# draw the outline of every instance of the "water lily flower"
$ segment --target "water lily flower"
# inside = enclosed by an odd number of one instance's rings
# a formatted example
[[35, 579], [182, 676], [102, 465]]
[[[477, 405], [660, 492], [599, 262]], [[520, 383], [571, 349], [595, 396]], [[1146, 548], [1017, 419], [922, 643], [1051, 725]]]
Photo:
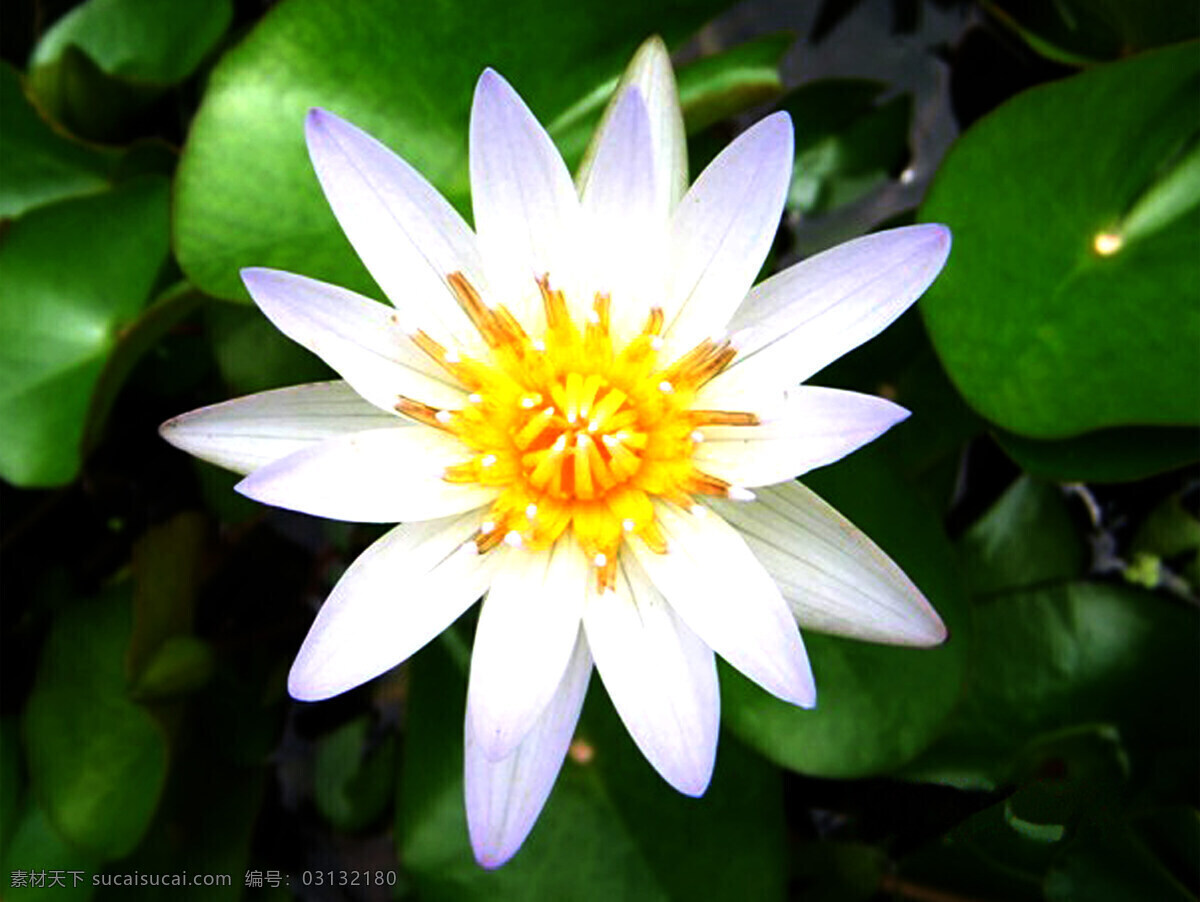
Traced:
[[277, 328], [327, 362], [344, 380], [269, 391], [184, 414], [161, 427], [166, 440], [199, 457], [246, 475], [237, 490], [264, 503], [342, 521], [398, 523], [350, 566], [320, 610], [289, 675], [289, 690], [297, 700], [322, 700], [368, 681], [410, 657], [483, 596], [470, 667], [465, 736], [465, 782], [470, 838], [479, 862], [494, 867], [511, 858], [532, 828], [566, 756], [594, 664], [621, 719], [652, 766], [679, 792], [700, 796], [712, 776], [720, 716], [715, 654], [779, 699], [808, 708], [816, 703], [813, 677], [797, 624], [876, 642], [925, 646], [942, 642], [946, 629], [918, 589], [878, 547], [794, 477], [839, 459], [907, 417], [907, 411], [885, 399], [799, 383], [884, 328], [923, 292], [947, 259], [949, 232], [936, 224], [875, 233], [808, 259], [754, 286], [780, 220], [794, 160], [791, 120], [776, 112], [744, 132], [688, 187], [682, 119], [667, 52], [655, 39], [640, 50], [619, 86], [574, 183], [552, 141], [513, 89], [491, 69], [478, 79], [468, 143], [474, 230], [413, 168], [365, 133], [327, 111], [307, 116], [307, 147], [332, 211], [392, 307], [299, 275], [254, 267], [241, 273], [252, 298]]

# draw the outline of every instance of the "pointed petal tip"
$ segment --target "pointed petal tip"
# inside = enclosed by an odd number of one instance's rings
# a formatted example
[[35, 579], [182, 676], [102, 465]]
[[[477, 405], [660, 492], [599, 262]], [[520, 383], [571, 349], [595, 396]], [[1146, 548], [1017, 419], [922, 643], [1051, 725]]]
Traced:
[[256, 500], [251, 492], [255, 491], [255, 485], [251, 480], [253, 474], [248, 474], [233, 486], [233, 490], [246, 497]]
[[289, 697], [300, 702], [320, 702], [336, 697], [370, 681], [390, 667], [366, 675], [354, 669], [360, 662], [352, 656], [323, 654], [316, 646], [320, 644], [313, 641], [320, 633], [318, 624], [313, 625], [318, 628], [310, 631], [292, 664], [287, 677], [287, 689]]
[[669, 59], [669, 52], [664, 40], [659, 34], [652, 34], [644, 40], [635, 52], [634, 58], [638, 58], [643, 54], [649, 54], [660, 55]]
[[287, 684], [288, 695], [297, 702], [315, 702], [322, 701], [337, 695], [353, 687], [341, 687], [332, 689], [311, 673], [305, 665], [303, 653], [294, 662], [288, 675]]
[[[751, 129], [759, 134], [762, 138], [786, 143], [789, 148], [794, 148], [794, 128], [790, 114], [786, 111], [781, 110], [772, 113], [753, 125]], [[789, 152], [788, 157], [789, 165], [792, 161], [793, 152]]]
[[510, 91], [514, 90], [505, 78], [494, 68], [489, 66], [484, 68], [476, 82], [475, 93], [475, 99], [477, 103], [482, 94], [505, 90]]
[[239, 275], [246, 289], [253, 296], [256, 290], [266, 290], [270, 282], [274, 281], [278, 271], [265, 267], [244, 267], [239, 270]]
[[929, 242], [932, 254], [940, 255], [941, 261], [939, 267], [944, 263], [949, 254], [952, 243], [952, 232], [947, 225], [939, 223], [924, 223], [908, 227], [912, 233], [916, 233], [922, 240]]
[[520, 848], [520, 844], [503, 843], [492, 845], [482, 838], [478, 843], [472, 835], [472, 848], [477, 863], [486, 870], [496, 870], [508, 862]]
[[766, 687], [781, 699], [800, 708], [809, 709], [815, 708], [817, 703], [817, 693], [814, 675], [805, 649], [800, 658], [793, 661], [792, 672], [786, 675], [786, 683], [772, 687]]
[[323, 140], [327, 141], [331, 139], [330, 132], [339, 129], [357, 129], [344, 119], [336, 114], [320, 107], [310, 107], [305, 116], [305, 135], [310, 154], [314, 151], [314, 144]]
[[677, 791], [684, 795], [694, 798], [700, 798], [705, 794], [711, 782], [713, 771], [713, 765], [714, 759], [710, 758], [706, 767], [697, 769], [691, 773], [674, 775], [674, 779], [668, 779], [669, 784]]
[[160, 437], [173, 447], [188, 453], [193, 453], [193, 443], [189, 441], [186, 429], [188, 419], [192, 413], [184, 413], [171, 418], [159, 425], [157, 432]]
[[940, 617], [930, 605], [926, 610], [922, 611], [923, 616], [917, 621], [913, 623], [913, 628], [907, 639], [907, 644], [920, 648], [930, 648], [938, 646], [946, 642], [950, 637], [950, 632]]

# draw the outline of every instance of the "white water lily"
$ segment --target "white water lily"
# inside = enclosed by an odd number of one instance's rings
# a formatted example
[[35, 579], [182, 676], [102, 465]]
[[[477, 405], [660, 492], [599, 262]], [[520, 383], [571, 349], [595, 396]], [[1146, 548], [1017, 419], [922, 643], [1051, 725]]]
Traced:
[[872, 641], [925, 647], [943, 641], [946, 629], [919, 591], [881, 550], [794, 477], [846, 455], [903, 419], [908, 412], [884, 399], [799, 383], [887, 326], [923, 292], [945, 262], [951, 240], [944, 226], [922, 225], [869, 235], [812, 258], [752, 287], [780, 221], [793, 163], [792, 127], [786, 114], [772, 114], [739, 136], [688, 188], [682, 120], [666, 49], [652, 40], [634, 58], [574, 183], [551, 140], [510, 86], [490, 69], [478, 81], [471, 115], [469, 152], [475, 231], [419, 174], [372, 138], [329, 112], [313, 110], [306, 121], [309, 152], [331, 209], [393, 307], [294, 274], [260, 268], [242, 271], [253, 300], [280, 330], [324, 359], [344, 380], [266, 392], [184, 414], [161, 427], [167, 440], [194, 455], [247, 475], [237, 490], [265, 503], [334, 519], [398, 524], [351, 565], [319, 612], [290, 673], [289, 690], [298, 700], [322, 700], [360, 684], [406, 660], [483, 596], [470, 671], [464, 740], [469, 835], [480, 863], [497, 867], [520, 848], [550, 791], [570, 743], [594, 663], [618, 713], [645, 757], [670, 785], [692, 796], [705, 792], [714, 766], [720, 712], [714, 652], [769, 692], [800, 707], [815, 705], [814, 681], [797, 624]]

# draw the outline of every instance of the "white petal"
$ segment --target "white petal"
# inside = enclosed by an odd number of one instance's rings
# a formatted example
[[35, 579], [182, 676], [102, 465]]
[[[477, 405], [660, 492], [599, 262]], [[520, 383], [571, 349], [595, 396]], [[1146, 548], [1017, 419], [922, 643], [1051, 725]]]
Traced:
[[360, 397], [347, 383], [338, 381], [302, 385], [268, 391], [204, 407], [173, 418], [159, 426], [162, 437], [176, 447], [213, 464], [244, 474], [329, 438], [365, 430], [404, 425], [408, 422], [394, 414], [383, 412]]
[[317, 355], [340, 374], [364, 398], [384, 410], [392, 411], [399, 395], [404, 395], [438, 407], [461, 407], [465, 394], [439, 367], [414, 345], [401, 327], [397, 313], [386, 306], [346, 290], [287, 272], [258, 268], [242, 269], [241, 276], [254, 301], [281, 332]]
[[576, 176], [576, 183], [581, 195], [585, 195], [594, 159], [618, 102], [628, 88], [637, 88], [647, 110], [651, 136], [655, 191], [655, 208], [670, 213], [686, 192], [688, 185], [687, 148], [683, 117], [669, 53], [661, 38], [652, 35], [638, 48], [622, 76], [593, 139], [585, 153]]
[[701, 394], [704, 406], [721, 406], [723, 397], [741, 391], [782, 390], [805, 380], [831, 362], [871, 338], [888, 326], [923, 293], [944, 265], [952, 243], [949, 230], [942, 225], [917, 225], [868, 235], [840, 245], [789, 268], [755, 287], [729, 325], [740, 354], [728, 370], [713, 379]]
[[591, 272], [589, 284], [597, 291], [611, 294], [613, 333], [619, 343], [629, 340], [640, 330], [650, 307], [660, 301], [664, 288], [662, 260], [667, 240], [668, 207], [656, 196], [650, 124], [639, 90], [630, 87], [620, 97], [605, 123], [589, 178], [583, 190], [584, 227], [588, 230], [586, 244]]
[[776, 235], [792, 172], [793, 142], [791, 122], [786, 113], [777, 113], [763, 119], [738, 137], [705, 169], [676, 208], [671, 227], [670, 283], [665, 308], [667, 326], [665, 360], [677, 356], [707, 337], [721, 333], [753, 283]]
[[510, 756], [499, 761], [491, 761], [482, 752], [473, 732], [471, 717], [467, 718], [465, 728], [465, 791], [469, 834], [475, 855], [480, 864], [489, 868], [499, 867], [515, 854], [532, 828], [549, 794], [562, 765], [576, 726], [586, 693], [592, 666], [586, 642], [580, 634], [570, 661], [556, 692], [531, 729]]
[[638, 540], [629, 543], [644, 570], [675, 611], [702, 640], [739, 671], [771, 693], [788, 702], [806, 707], [815, 705], [815, 687], [807, 656], [793, 617], [777, 586], [735, 529], [707, 508], [697, 506], [686, 512], [662, 503], [656, 505], [656, 517], [670, 545], [666, 554], [656, 554]]
[[288, 691], [297, 700], [312, 701], [329, 698], [363, 683], [404, 661], [458, 618], [486, 589], [492, 565], [488, 555], [479, 555], [470, 539], [479, 521], [473, 514], [422, 523], [399, 525], [369, 547], [346, 571], [318, 613], [289, 674]]
[[935, 610], [898, 566], [861, 531], [801, 483], [791, 482], [758, 491], [754, 502], [740, 503], [717, 499], [703, 499], [742, 533], [748, 545], [774, 578], [802, 626], [868, 641], [899, 645], [932, 646], [945, 640], [947, 632]]
[[471, 350], [482, 347], [482, 340], [450, 292], [446, 275], [461, 271], [480, 292], [486, 289], [474, 235], [454, 208], [413, 168], [375, 139], [330, 112], [313, 108], [306, 119], [306, 135], [310, 156], [327, 198], [344, 232], [381, 288], [408, 319], [444, 343], [450, 339]]
[[637, 560], [625, 555], [619, 566], [615, 592], [590, 592], [584, 614], [585, 633], [598, 670], [614, 706], [641, 751], [664, 779], [679, 791], [692, 796], [701, 796], [710, 782], [715, 758], [719, 719], [719, 699], [715, 660], [712, 650], [679, 618], [642, 570]]
[[326, 518], [358, 522], [394, 523], [443, 517], [480, 507], [496, 497], [498, 489], [472, 484], [449, 483], [442, 478], [446, 467], [471, 457], [458, 438], [427, 427], [415, 425], [367, 431], [330, 439], [257, 469], [234, 487], [238, 492], [263, 503]]
[[578, 231], [579, 202], [567, 168], [550, 138], [514, 90], [493, 70], [487, 69], [477, 83], [471, 115], [469, 143], [470, 168], [475, 226], [491, 290], [490, 303], [506, 305], [527, 327], [537, 331], [543, 321], [536, 279], [548, 273], [552, 286], [566, 290], [569, 305], [591, 304], [591, 298], [582, 299], [574, 255]]
[[576, 642], [589, 574], [588, 560], [573, 539], [560, 538], [550, 550], [497, 549], [505, 557], [498, 565], [496, 575], [481, 610], [473, 647], [468, 694], [468, 714], [481, 752], [492, 761], [507, 757], [530, 730], [560, 682]]
[[704, 440], [696, 449], [695, 460], [701, 470], [736, 485], [751, 487], [779, 483], [839, 459], [876, 438], [909, 415], [907, 410], [883, 398], [842, 390], [810, 386], [798, 386], [787, 393], [782, 403], [769, 409], [762, 417], [761, 425], [748, 427], [728, 426], [707, 427], [703, 428]]

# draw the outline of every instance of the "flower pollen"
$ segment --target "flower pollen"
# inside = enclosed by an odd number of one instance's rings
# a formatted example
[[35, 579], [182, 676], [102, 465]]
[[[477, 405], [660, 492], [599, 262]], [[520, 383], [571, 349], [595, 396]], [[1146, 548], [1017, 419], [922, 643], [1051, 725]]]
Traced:
[[611, 331], [609, 295], [597, 293], [581, 324], [572, 319], [563, 291], [551, 287], [548, 275], [537, 280], [546, 321], [545, 335], [534, 339], [506, 308], [487, 306], [462, 272], [448, 274], [447, 283], [488, 347], [487, 360], [444, 347], [422, 331], [412, 336], [417, 345], [468, 391], [468, 404], [459, 410], [438, 409], [401, 395], [395, 407], [401, 414], [456, 436], [465, 445], [466, 459], [447, 468], [442, 477], [450, 482], [501, 488], [474, 542], [481, 553], [503, 543], [532, 550], [547, 549], [570, 528], [596, 572], [598, 590], [613, 587], [619, 549], [625, 535], [636, 535], [654, 551], [664, 554], [668, 545], [656, 519], [652, 499], [660, 498], [689, 509], [692, 494], [738, 497], [736, 487], [695, 467], [692, 453], [703, 439], [702, 426], [756, 426], [760, 421], [754, 413], [691, 408], [699, 389], [731, 363], [736, 353], [727, 340], [707, 339], [666, 366], [660, 358], [665, 317], [662, 309], [653, 307], [640, 333], [618, 348]]

